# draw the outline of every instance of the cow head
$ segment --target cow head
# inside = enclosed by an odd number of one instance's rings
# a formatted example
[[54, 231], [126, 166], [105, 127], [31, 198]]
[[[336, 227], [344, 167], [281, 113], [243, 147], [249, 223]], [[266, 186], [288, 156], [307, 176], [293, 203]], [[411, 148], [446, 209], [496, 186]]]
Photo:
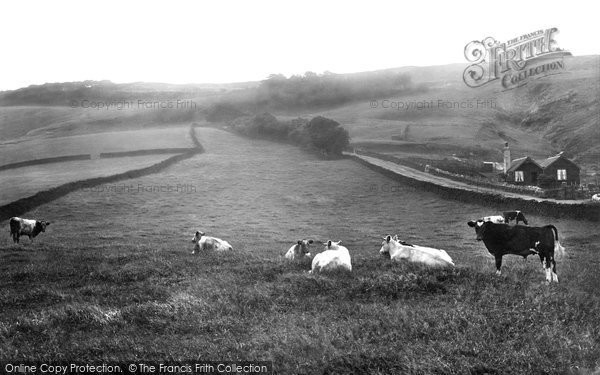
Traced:
[[471, 220], [467, 223], [469, 226], [475, 228], [476, 235], [476, 239], [480, 242], [483, 238], [483, 235], [485, 231], [485, 228], [491, 224], [493, 223], [489, 222], [486, 222], [480, 219], [476, 221]]
[[332, 249], [337, 249], [338, 247], [342, 242], [341, 240], [336, 242], [334, 241], [329, 240], [325, 243], [322, 244], [325, 245], [325, 249], [327, 250]]
[[311, 255], [310, 250], [310, 246], [315, 242], [311, 239], [308, 240], [304, 239], [302, 240], [298, 240], [297, 243], [297, 247], [296, 254], [300, 256], [306, 256], [310, 257]]
[[383, 255], [389, 254], [390, 250], [390, 242], [392, 241], [392, 237], [390, 235], [386, 235], [388, 236], [383, 237], [383, 241], [381, 245], [382, 245], [379, 252], [382, 256]]
[[192, 240], [192, 242], [198, 243], [196, 242], [200, 241], [201, 237], [205, 235], [205, 233], [200, 231], [196, 231], [195, 235]]
[[42, 220], [36, 220], [35, 225], [33, 229], [32, 234], [34, 237], [38, 235], [41, 232], [45, 232], [46, 227], [50, 225], [50, 222], [49, 222]]
[[41, 230], [41, 232], [45, 232], [46, 227], [50, 225], [50, 222], [41, 220], [42, 221], [36, 221], [36, 225], [37, 227], [38, 225]]

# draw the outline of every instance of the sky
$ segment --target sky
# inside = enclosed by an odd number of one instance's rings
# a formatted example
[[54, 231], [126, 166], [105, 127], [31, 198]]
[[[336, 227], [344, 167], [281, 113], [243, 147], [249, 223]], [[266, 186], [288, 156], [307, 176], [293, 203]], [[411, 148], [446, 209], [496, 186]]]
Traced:
[[590, 4], [579, 0], [565, 2], [508, 0], [496, 1], [337, 1], [198, 0], [144, 1], [104, 1], [100, 2], [8, 0], [0, 5], [0, 90], [8, 90], [42, 83], [91, 80], [110, 80], [114, 82], [219, 83], [263, 80], [271, 74], [302, 74], [308, 71], [346, 73], [406, 66], [424, 66], [466, 62], [463, 54], [466, 43], [490, 36], [503, 42], [540, 29], [556, 27], [560, 30], [556, 38], [558, 46], [576, 55], [599, 54], [597, 16]]

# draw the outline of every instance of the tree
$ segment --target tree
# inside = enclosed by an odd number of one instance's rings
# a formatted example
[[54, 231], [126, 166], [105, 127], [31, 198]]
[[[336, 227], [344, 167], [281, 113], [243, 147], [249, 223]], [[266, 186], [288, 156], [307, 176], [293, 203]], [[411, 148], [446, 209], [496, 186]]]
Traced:
[[318, 149], [328, 154], [340, 155], [343, 150], [349, 146], [349, 134], [338, 122], [321, 116], [317, 116], [310, 121], [306, 126], [312, 145]]

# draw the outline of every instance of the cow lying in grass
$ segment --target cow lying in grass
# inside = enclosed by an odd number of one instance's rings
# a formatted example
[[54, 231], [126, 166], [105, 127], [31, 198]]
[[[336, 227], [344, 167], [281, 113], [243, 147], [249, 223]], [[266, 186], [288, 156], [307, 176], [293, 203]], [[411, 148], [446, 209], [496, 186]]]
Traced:
[[195, 245], [192, 254], [194, 254], [198, 251], [206, 251], [210, 250], [219, 251], [228, 251], [232, 250], [232, 246], [228, 242], [214, 237], [206, 236], [204, 232], [196, 231], [195, 235], [192, 240]]
[[392, 261], [400, 261], [405, 260], [409, 262], [422, 264], [427, 266], [438, 267], [445, 267], [449, 266], [453, 267], [454, 263], [451, 257], [443, 250], [415, 245], [399, 241], [397, 236], [392, 237], [389, 235], [385, 236], [380, 250], [380, 254], [389, 254]]
[[301, 260], [305, 258], [310, 258], [311, 256], [310, 249], [310, 245], [314, 242], [312, 239], [308, 240], [304, 239], [302, 240], [298, 240], [297, 243], [290, 247], [286, 254], [285, 253], [285, 258], [289, 260]]
[[330, 240], [326, 243], [322, 244], [326, 246], [324, 251], [316, 255], [313, 259], [310, 273], [338, 270], [345, 270], [350, 271], [352, 270], [351, 259], [348, 249], [345, 247], [340, 245], [342, 241], [334, 242]]
[[525, 258], [530, 255], [538, 254], [546, 273], [546, 282], [558, 281], [556, 270], [555, 254], [560, 257], [564, 254], [564, 248], [560, 245], [557, 228], [552, 225], [547, 225], [543, 227], [532, 227], [519, 225], [511, 226], [507, 224], [497, 224], [480, 220], [476, 221], [469, 221], [467, 224], [475, 229], [477, 241], [483, 241], [489, 252], [495, 257], [496, 267], [497, 269], [496, 274], [501, 276], [502, 256], [508, 254], [520, 255]]
[[51, 223], [43, 220], [36, 220], [24, 219], [17, 217], [12, 217], [9, 222], [10, 228], [10, 233], [15, 243], [19, 243], [19, 238], [23, 235], [28, 236], [32, 243], [34, 238], [41, 232], [45, 232], [46, 227]]
[[505, 217], [501, 215], [495, 215], [491, 216], [486, 216], [480, 219], [480, 220], [485, 221], [489, 221], [495, 223], [505, 223]]

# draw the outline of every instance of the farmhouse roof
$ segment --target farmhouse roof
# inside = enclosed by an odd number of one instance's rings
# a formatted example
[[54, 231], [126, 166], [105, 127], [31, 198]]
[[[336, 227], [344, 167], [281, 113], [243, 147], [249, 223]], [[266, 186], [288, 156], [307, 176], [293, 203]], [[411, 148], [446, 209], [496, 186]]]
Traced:
[[541, 167], [545, 169], [546, 168], [551, 165], [558, 160], [562, 158], [562, 159], [567, 161], [574, 165], [575, 167], [579, 169], [579, 168], [575, 163], [570, 160], [566, 158], [561, 153], [559, 154], [549, 158], [542, 160], [538, 161]]
[[538, 162], [527, 156], [528, 157], [524, 157], [516, 159], [512, 161], [511, 166], [507, 171], [507, 173], [512, 172], [519, 169], [521, 166], [527, 162], [530, 162], [543, 169]]

